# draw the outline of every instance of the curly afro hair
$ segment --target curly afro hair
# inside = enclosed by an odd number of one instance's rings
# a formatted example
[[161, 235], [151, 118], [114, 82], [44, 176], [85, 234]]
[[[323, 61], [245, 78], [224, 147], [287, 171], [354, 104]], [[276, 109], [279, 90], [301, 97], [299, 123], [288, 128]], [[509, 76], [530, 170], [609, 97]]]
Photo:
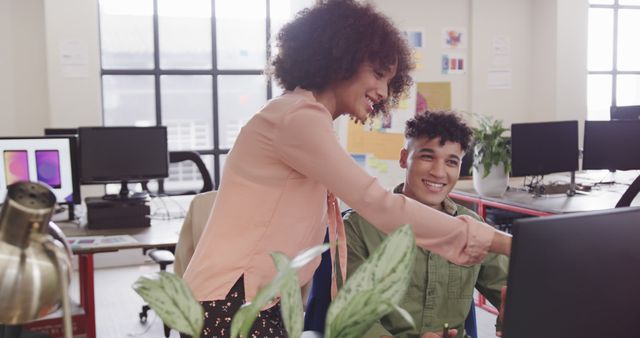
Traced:
[[352, 0], [326, 0], [298, 13], [295, 19], [284, 26], [277, 35], [277, 45], [279, 52], [271, 63], [271, 68], [267, 70], [285, 90], [292, 90], [298, 86], [311, 91], [324, 89], [332, 83], [351, 78], [365, 61], [385, 70], [397, 64], [396, 76], [390, 80], [388, 99], [376, 105], [371, 115], [387, 114], [390, 107], [395, 106], [402, 95], [412, 83], [409, 73], [413, 68], [412, 53], [404, 37], [387, 17], [375, 11], [371, 5], [358, 3]]
[[463, 151], [466, 152], [472, 141], [473, 130], [465, 123], [461, 116], [451, 111], [427, 111], [410, 119], [406, 122], [405, 135], [407, 139], [423, 138], [434, 139], [440, 137], [440, 145], [444, 145], [447, 142], [459, 143]]

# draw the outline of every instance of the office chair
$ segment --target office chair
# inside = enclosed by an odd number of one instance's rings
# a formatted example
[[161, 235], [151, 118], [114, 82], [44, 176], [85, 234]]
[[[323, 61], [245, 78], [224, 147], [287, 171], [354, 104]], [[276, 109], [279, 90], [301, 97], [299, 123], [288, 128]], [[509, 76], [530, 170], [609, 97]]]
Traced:
[[[192, 151], [169, 151], [169, 163], [176, 163], [190, 161], [194, 163], [198, 169], [203, 181], [203, 187], [198, 191], [188, 191], [177, 193], [170, 193], [167, 195], [187, 195], [201, 193], [211, 191], [214, 189], [213, 181], [209, 172], [199, 154]], [[158, 194], [165, 194], [164, 180], [158, 180]], [[143, 189], [148, 191], [145, 185]]]
[[640, 176], [638, 176], [627, 189], [623, 194], [620, 199], [616, 204], [616, 208], [630, 206], [631, 203], [638, 194], [640, 191]]
[[[155, 262], [160, 265], [160, 271], [166, 271], [167, 266], [174, 263], [175, 258], [173, 253], [169, 250], [161, 249], [152, 249], [147, 251], [147, 255]], [[151, 309], [148, 304], [144, 304], [139, 315], [139, 319], [141, 323], [146, 323], [148, 315], [148, 311]], [[170, 330], [172, 329], [163, 323], [164, 331], [164, 336], [168, 338], [170, 335]], [[143, 249], [143, 254], [145, 254], [146, 249]]]
[[640, 120], [640, 104], [635, 106], [610, 106], [610, 120]]
[[[167, 266], [175, 262], [174, 269], [174, 273], [181, 278], [193, 254], [196, 245], [204, 229], [217, 193], [217, 191], [210, 191], [196, 195], [191, 202], [180, 232], [179, 238], [175, 248], [175, 254], [169, 250], [163, 249], [152, 249], [148, 251], [149, 257], [155, 262], [160, 265], [160, 270], [165, 272]], [[145, 304], [139, 314], [140, 323], [145, 323], [148, 316], [149, 306]], [[171, 329], [163, 323], [165, 337], [169, 337]]]

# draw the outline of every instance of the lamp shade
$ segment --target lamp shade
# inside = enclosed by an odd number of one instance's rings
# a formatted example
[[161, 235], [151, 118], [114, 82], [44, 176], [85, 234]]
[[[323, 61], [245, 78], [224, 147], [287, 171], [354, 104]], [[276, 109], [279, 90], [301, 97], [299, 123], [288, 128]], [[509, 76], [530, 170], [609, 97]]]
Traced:
[[61, 279], [69, 280], [61, 274], [69, 274], [69, 259], [68, 252], [64, 247], [64, 237], [56, 239], [49, 234], [51, 230], [60, 237], [59, 228], [51, 229], [49, 223], [56, 201], [55, 195], [44, 185], [32, 182], [18, 182], [8, 187], [7, 196], [0, 212], [0, 324], [18, 324], [38, 318], [51, 312], [63, 297]]

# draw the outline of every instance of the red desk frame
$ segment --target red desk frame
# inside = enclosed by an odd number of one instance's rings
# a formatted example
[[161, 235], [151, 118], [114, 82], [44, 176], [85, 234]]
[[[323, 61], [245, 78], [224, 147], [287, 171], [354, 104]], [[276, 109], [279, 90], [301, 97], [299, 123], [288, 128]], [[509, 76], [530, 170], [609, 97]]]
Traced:
[[[514, 212], [526, 215], [537, 216], [548, 216], [553, 214], [551, 213], [524, 208], [507, 204], [485, 199], [479, 196], [471, 196], [454, 192], [451, 192], [449, 195], [452, 199], [471, 203], [475, 205], [477, 214], [481, 216], [484, 220], [486, 217], [486, 207], [491, 207]], [[498, 310], [486, 302], [486, 298], [480, 294], [475, 301], [476, 306], [481, 308], [486, 311], [493, 314], [498, 315]]]

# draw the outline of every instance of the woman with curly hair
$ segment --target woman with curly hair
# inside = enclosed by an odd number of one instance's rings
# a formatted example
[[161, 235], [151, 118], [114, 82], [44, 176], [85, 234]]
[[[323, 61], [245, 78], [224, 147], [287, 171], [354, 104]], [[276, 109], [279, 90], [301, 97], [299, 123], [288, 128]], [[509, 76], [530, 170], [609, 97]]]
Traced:
[[[337, 239], [341, 264], [346, 264], [344, 234], [335, 194], [381, 230], [388, 233], [407, 223], [412, 225], [418, 244], [459, 264], [476, 264], [490, 251], [509, 254], [510, 237], [470, 218], [456, 218], [445, 215], [403, 196], [386, 190], [360, 167], [340, 145], [334, 133], [332, 122], [342, 114], [362, 123], [371, 117], [388, 112], [411, 83], [409, 73], [412, 68], [411, 52], [401, 34], [386, 17], [377, 12], [369, 5], [350, 0], [330, 0], [300, 12], [293, 21], [283, 27], [277, 38], [279, 53], [272, 62], [271, 74], [286, 90], [282, 96], [272, 99], [243, 127], [226, 161], [220, 188], [209, 219], [184, 276], [196, 299], [203, 304], [205, 311], [204, 337], [228, 336], [232, 316], [242, 303], [249, 300], [277, 274], [269, 253], [279, 250], [291, 258], [302, 250], [322, 243], [328, 222], [332, 241]], [[279, 310], [279, 303], [275, 302], [260, 314], [251, 331], [253, 336], [286, 337]], [[299, 271], [300, 285], [307, 285], [319, 263], [319, 258]]]

